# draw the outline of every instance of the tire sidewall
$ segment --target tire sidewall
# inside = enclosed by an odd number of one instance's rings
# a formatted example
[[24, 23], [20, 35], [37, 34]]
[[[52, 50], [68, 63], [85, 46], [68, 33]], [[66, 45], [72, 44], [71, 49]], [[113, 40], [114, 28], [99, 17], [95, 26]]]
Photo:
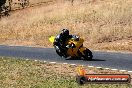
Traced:
[[92, 60], [93, 56], [92, 52], [88, 49], [87, 48], [84, 52], [84, 59], [87, 60]]

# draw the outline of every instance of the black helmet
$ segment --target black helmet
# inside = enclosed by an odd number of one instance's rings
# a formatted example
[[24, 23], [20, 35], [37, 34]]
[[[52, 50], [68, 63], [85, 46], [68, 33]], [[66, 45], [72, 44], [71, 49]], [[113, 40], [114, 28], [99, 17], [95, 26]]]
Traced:
[[69, 30], [67, 29], [62, 29], [62, 33], [64, 36], [68, 36], [69, 34]]

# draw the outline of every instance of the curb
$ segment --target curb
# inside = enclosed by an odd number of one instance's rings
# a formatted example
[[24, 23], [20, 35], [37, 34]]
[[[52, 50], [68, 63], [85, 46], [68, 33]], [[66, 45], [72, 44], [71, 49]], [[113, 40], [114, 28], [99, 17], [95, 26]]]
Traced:
[[[113, 69], [109, 68], [99, 67], [88, 65], [89, 66], [85, 65], [81, 65], [73, 64], [64, 63], [60, 63], [60, 64], [73, 66], [85, 66], [91, 68], [103, 69], [102, 70], [104, 69], [105, 70], [117, 71], [121, 72], [125, 72], [132, 73], [132, 71], [125, 70]], [[57, 62], [44, 61], [38, 60], [34, 60], [36, 63], [38, 61], [51, 64], [57, 64]], [[28, 60], [30, 59], [25, 59]]]

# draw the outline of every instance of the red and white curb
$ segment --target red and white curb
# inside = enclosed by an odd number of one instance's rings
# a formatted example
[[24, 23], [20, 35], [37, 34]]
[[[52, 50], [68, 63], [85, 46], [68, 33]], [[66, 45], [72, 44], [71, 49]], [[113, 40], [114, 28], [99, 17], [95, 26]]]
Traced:
[[[106, 68], [102, 67], [98, 67], [90, 65], [89, 65], [86, 67], [93, 68], [101, 69], [114, 71], [125, 72], [132, 73], [132, 71], [122, 70], [116, 69]], [[85, 65], [80, 65], [74, 64], [64, 63], [60, 63], [60, 64], [73, 66], [87, 66]], [[41, 61], [41, 62], [53, 64], [56, 64], [58, 62], [51, 62], [45, 61]], [[34, 60], [36, 62], [40, 60]], [[28, 59], [27, 59], [25, 60], [30, 60]]]

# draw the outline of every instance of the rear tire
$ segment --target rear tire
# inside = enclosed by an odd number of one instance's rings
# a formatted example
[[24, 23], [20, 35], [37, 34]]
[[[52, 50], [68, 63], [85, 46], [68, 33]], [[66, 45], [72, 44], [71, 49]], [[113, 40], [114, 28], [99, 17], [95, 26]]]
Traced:
[[93, 56], [92, 52], [88, 49], [87, 48], [84, 52], [84, 59], [87, 60], [92, 60]]

